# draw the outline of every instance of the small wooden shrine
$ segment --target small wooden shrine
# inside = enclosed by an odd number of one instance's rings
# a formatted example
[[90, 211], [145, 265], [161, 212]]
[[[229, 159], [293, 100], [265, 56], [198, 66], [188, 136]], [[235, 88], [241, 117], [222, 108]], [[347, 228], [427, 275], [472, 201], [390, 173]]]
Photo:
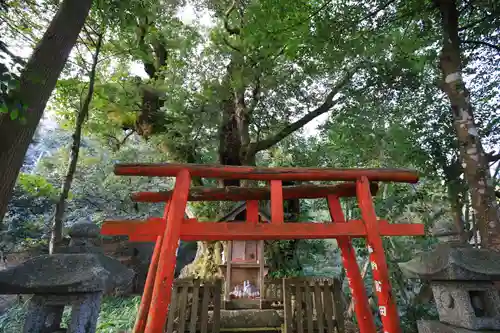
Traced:
[[[264, 253], [264, 241], [260, 240], [235, 240], [226, 242], [222, 256], [222, 263], [220, 266], [224, 279], [224, 302], [225, 308], [231, 309], [240, 308], [257, 308], [261, 307], [261, 294], [264, 289], [264, 278], [268, 272], [268, 268], [265, 264]], [[219, 220], [235, 223], [244, 223], [247, 217], [246, 212], [247, 211], [246, 204], [243, 202]], [[266, 209], [259, 208], [258, 211], [259, 222], [269, 223], [270, 219], [270, 215]]]

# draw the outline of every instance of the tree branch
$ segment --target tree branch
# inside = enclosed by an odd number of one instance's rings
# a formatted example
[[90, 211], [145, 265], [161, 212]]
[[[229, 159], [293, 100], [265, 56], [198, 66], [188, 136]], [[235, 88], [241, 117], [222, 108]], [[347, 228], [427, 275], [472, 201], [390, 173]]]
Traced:
[[239, 35], [240, 33], [240, 29], [237, 27], [230, 27], [229, 24], [229, 17], [231, 13], [235, 10], [237, 0], [233, 0], [232, 4], [231, 5], [227, 10], [225, 14], [224, 25], [224, 27], [229, 34], [232, 35]]
[[0, 51], [4, 52], [6, 54], [11, 57], [14, 62], [24, 66], [26, 65], [26, 61], [22, 58], [18, 56], [17, 56], [10, 51], [7, 46], [4, 42], [0, 40]]
[[461, 32], [470, 28], [472, 28], [476, 26], [477, 24], [490, 20], [490, 19], [495, 17], [498, 15], [498, 11], [496, 10], [492, 11], [490, 14], [473, 21], [465, 25], [458, 28], [458, 31]]
[[302, 127], [317, 117], [329, 111], [335, 104], [334, 98], [340, 91], [351, 79], [355, 72], [354, 70], [347, 73], [337, 85], [330, 91], [322, 105], [321, 105], [312, 111], [304, 115], [303, 117], [292, 123], [291, 123], [284, 128], [273, 136], [256, 143], [253, 148], [255, 153], [260, 151], [265, 150], [271, 147]]
[[243, 54], [242, 50], [241, 50], [235, 46], [231, 44], [227, 38], [225, 37], [227, 36], [223, 36], [222, 38], [224, 43], [233, 50]]
[[500, 153], [495, 155], [494, 153], [487, 153], [486, 156], [489, 164], [490, 163], [494, 163], [500, 160]]
[[[84, 33], [85, 31], [86, 36], [91, 42], [94, 47], [97, 47], [97, 43], [96, 42], [92, 37], [91, 33], [87, 30], [87, 25], [84, 25], [83, 28]], [[96, 32], [94, 29], [89, 26], [89, 28], [93, 30], [96, 35], [100, 35], [100, 33]]]
[[114, 148], [112, 149], [115, 151], [119, 151], [121, 148], [125, 143], [130, 136], [135, 133], [135, 129], [131, 129], [129, 133], [128, 132], [120, 142], [116, 137], [113, 136], [113, 138], [117, 141]]
[[461, 40], [462, 43], [468, 44], [472, 44], [484, 46], [491, 48], [492, 48], [498, 52], [499, 54], [500, 52], [500, 46], [489, 43], [484, 41], [466, 40]]
[[496, 168], [494, 174], [493, 172], [493, 177], [491, 178], [496, 179], [497, 179], [497, 177], [500, 171], [500, 163], [499, 163]]

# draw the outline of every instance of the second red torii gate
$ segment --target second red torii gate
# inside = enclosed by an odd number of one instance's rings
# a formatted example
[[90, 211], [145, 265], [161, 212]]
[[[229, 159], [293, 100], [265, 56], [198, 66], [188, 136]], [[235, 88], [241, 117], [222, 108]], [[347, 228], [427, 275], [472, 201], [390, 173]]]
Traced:
[[[174, 190], [165, 192], [142, 192], [131, 195], [135, 201], [148, 202], [167, 202], [163, 218], [151, 218], [145, 221], [105, 221], [100, 232], [105, 235], [128, 235], [131, 241], [156, 241], [134, 333], [154, 333], [163, 332], [167, 317], [175, 266], [178, 240], [248, 240], [336, 238], [342, 253], [342, 258], [355, 306], [355, 310], [361, 333], [375, 333], [376, 329], [355, 255], [350, 239], [354, 237], [366, 237], [368, 246], [384, 333], [401, 333], [398, 313], [391, 289], [381, 236], [424, 235], [424, 229], [422, 224], [389, 224], [386, 220], [377, 220], [371, 196], [379, 189], [373, 181], [418, 182], [415, 171], [383, 169], [264, 168], [183, 164], [136, 164], [132, 165], [117, 165], [114, 173], [118, 175], [176, 177]], [[200, 222], [195, 219], [185, 219], [184, 213], [188, 201], [224, 201], [247, 201], [247, 217], [244, 223], [220, 223]], [[283, 200], [292, 198], [327, 198], [333, 223], [284, 223]], [[261, 180], [270, 182], [270, 188], [195, 188], [190, 190], [191, 176], [211, 178]], [[357, 197], [363, 220], [346, 221], [340, 203], [340, 197]], [[258, 200], [271, 200], [271, 224], [258, 223]], [[351, 181], [334, 186], [318, 185], [307, 185], [287, 187], [282, 186], [282, 180], [315, 181]]]

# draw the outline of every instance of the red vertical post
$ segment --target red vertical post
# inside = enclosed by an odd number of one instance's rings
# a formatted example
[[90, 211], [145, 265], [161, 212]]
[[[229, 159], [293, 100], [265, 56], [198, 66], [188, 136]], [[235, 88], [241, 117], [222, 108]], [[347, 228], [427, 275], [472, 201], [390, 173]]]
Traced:
[[401, 333], [398, 311], [394, 298], [392, 294], [392, 290], [389, 279], [389, 272], [385, 257], [382, 239], [379, 232], [379, 228], [369, 186], [369, 181], [367, 177], [363, 177], [356, 182], [358, 204], [361, 210], [362, 218], [364, 222], [367, 234], [367, 243], [370, 259], [375, 288], [379, 306], [379, 311], [384, 330], [384, 333]]
[[246, 219], [248, 223], [258, 223], [259, 221], [259, 212], [258, 201], [256, 200], [250, 200], [246, 202]]
[[[158, 235], [155, 245], [151, 260], [148, 271], [143, 293], [141, 300], [135, 325], [134, 326], [133, 333], [144, 333], [145, 328], [151, 303], [155, 279], [158, 266], [161, 248], [162, 247], [163, 237]], [[166, 221], [170, 205], [170, 199], [165, 206], [163, 218], [166, 228]]]
[[162, 245], [162, 236], [158, 236], [156, 242], [153, 253], [147, 276], [141, 301], [135, 325], [134, 326], [133, 333], [144, 333], [148, 316], [148, 313], [150, 308], [153, 290], [159, 259], [160, 250]]
[[270, 181], [271, 203], [271, 222], [274, 224], [280, 224], [284, 223], [283, 198], [282, 180], [272, 180]]
[[163, 243], [161, 247], [159, 261], [153, 291], [150, 309], [145, 331], [147, 333], [156, 333], [164, 331], [172, 289], [176, 259], [176, 251], [180, 237], [180, 231], [182, 222], [184, 218], [190, 186], [190, 175], [188, 170], [182, 170], [177, 175], [168, 213], [165, 231], [163, 237]]
[[[376, 326], [371, 311], [363, 280], [357, 263], [356, 254], [349, 237], [340, 237], [336, 239], [341, 252], [343, 264], [346, 271], [346, 275], [350, 289], [360, 333], [376, 333]], [[330, 214], [332, 221], [336, 223], [345, 223], [345, 217], [343, 213], [339, 198], [335, 196], [331, 195], [327, 197]]]

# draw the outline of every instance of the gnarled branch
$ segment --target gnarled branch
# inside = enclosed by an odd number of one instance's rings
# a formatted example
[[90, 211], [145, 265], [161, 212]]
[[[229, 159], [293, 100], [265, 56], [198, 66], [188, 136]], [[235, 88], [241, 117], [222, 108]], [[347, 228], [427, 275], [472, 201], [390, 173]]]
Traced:
[[274, 135], [268, 138], [254, 144], [253, 149], [255, 153], [269, 148], [282, 140], [294, 132], [298, 130], [317, 117], [329, 111], [338, 101], [334, 101], [334, 98], [340, 91], [350, 80], [356, 71], [352, 71], [345, 74], [341, 81], [330, 91], [325, 100], [321, 105], [312, 111], [306, 114], [295, 122], [291, 123]]

